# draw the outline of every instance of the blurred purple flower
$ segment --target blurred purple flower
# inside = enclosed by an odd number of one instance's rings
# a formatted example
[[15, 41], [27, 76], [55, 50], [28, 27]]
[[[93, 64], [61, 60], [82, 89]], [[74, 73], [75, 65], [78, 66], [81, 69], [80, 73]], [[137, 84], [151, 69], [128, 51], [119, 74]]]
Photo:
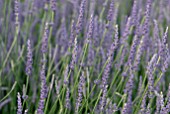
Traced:
[[18, 107], [17, 110], [17, 114], [22, 114], [22, 109], [23, 111], [22, 105], [21, 96], [19, 92], [17, 94], [17, 103]]
[[31, 42], [28, 38], [27, 45], [27, 57], [26, 68], [26, 72], [27, 76], [31, 76], [32, 74], [32, 66], [33, 62], [32, 55], [33, 57], [32, 52], [31, 46]]

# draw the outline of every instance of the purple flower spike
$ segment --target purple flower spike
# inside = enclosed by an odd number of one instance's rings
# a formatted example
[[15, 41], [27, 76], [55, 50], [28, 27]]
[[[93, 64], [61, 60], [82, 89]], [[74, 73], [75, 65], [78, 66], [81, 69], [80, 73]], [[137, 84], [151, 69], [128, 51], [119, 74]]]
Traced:
[[69, 69], [67, 64], [65, 71], [64, 72], [64, 85], [67, 86], [68, 86], [68, 82], [69, 84], [68, 79], [68, 71]]
[[56, 0], [50, 0], [51, 10], [54, 11], [56, 10]]
[[170, 84], [169, 86], [167, 96], [167, 103], [165, 109], [166, 107], [166, 112], [169, 113], [170, 111]]
[[82, 29], [84, 16], [85, 10], [86, 0], [82, 0], [80, 7], [78, 21], [76, 26], [76, 30], [77, 36], [79, 34]]
[[42, 67], [40, 73], [41, 85], [40, 98], [37, 111], [37, 114], [44, 114], [43, 109], [44, 111], [45, 101], [46, 97], [47, 99], [48, 89], [46, 82], [45, 69], [45, 64], [46, 66], [45, 61], [46, 61], [44, 57], [42, 61], [41, 60], [42, 64]]
[[83, 97], [83, 87], [85, 83], [85, 79], [84, 72], [82, 72], [82, 74], [80, 78], [78, 89], [78, 97], [76, 103], [76, 107], [75, 111], [78, 112], [79, 108], [81, 105], [81, 104]]
[[112, 21], [114, 10], [114, 5], [115, 3], [114, 2], [116, 1], [112, 0], [110, 4], [110, 7], [108, 12], [107, 19], [108, 21]]
[[87, 43], [89, 43], [93, 35], [94, 25], [94, 19], [92, 14], [91, 16], [90, 23], [88, 32], [87, 37]]
[[74, 41], [74, 48], [72, 54], [72, 58], [70, 66], [71, 69], [74, 70], [74, 65], [76, 64], [77, 58], [78, 49], [77, 42], [77, 38], [75, 38]]
[[131, 22], [130, 24], [131, 20], [131, 17], [128, 17], [128, 18], [125, 28], [124, 32], [121, 39], [122, 42], [120, 43], [122, 43], [126, 46], [127, 45], [126, 40], [127, 40], [130, 33]]
[[15, 21], [15, 25], [18, 26], [19, 24], [19, 0], [15, 0], [14, 3], [14, 9]]
[[72, 47], [74, 41], [75, 35], [74, 31], [75, 29], [75, 23], [73, 19], [72, 21], [71, 30], [69, 43], [69, 47]]
[[70, 98], [70, 91], [68, 87], [67, 86], [66, 97], [65, 103], [66, 102], [65, 106], [67, 109], [71, 109]]
[[154, 31], [153, 36], [154, 40], [155, 44], [154, 42], [154, 47], [155, 49], [159, 49], [159, 44], [160, 46], [159, 41], [159, 31], [158, 24], [156, 20], [154, 20], [154, 29], [153, 33]]
[[32, 55], [31, 42], [28, 38], [27, 45], [27, 59], [26, 68], [26, 72], [27, 76], [31, 76], [32, 74], [32, 63], [33, 65]]
[[19, 92], [18, 91], [17, 98], [18, 98], [17, 102], [18, 106], [17, 110], [17, 114], [22, 114], [22, 105], [21, 96]]
[[37, 114], [44, 114], [43, 109], [44, 111], [45, 104], [45, 100], [47, 97], [47, 87], [46, 83], [42, 81], [41, 83], [41, 87], [40, 98], [38, 105]]
[[147, 109], [146, 104], [146, 102], [148, 94], [148, 93], [147, 91], [142, 100], [142, 102], [141, 107], [139, 108], [141, 108], [140, 111], [141, 114], [145, 114], [146, 112], [146, 107]]
[[[149, 86], [148, 87], [149, 93], [152, 93], [154, 89], [153, 86], [154, 88], [154, 78], [153, 73], [158, 57], [157, 53], [156, 55], [155, 53], [148, 64], [147, 68], [148, 82]], [[151, 95], [150, 97], [152, 97]]]
[[42, 53], [46, 53], [48, 49], [48, 35], [49, 31], [48, 28], [49, 24], [46, 22], [43, 36], [42, 43], [41, 51]]
[[167, 37], [168, 39], [167, 33], [168, 35], [168, 27], [167, 27], [163, 37], [161, 47], [160, 54], [163, 61], [162, 72], [165, 73], [169, 65], [170, 56], [168, 46]]
[[131, 25], [135, 25], [134, 26], [136, 25], [136, 21], [138, 10], [137, 3], [138, 5], [137, 0], [134, 0], [132, 9], [131, 14], [132, 20], [131, 21]]
[[102, 94], [103, 92], [100, 102], [100, 111], [103, 112], [105, 108], [106, 104], [106, 96], [107, 98], [106, 94], [107, 96], [107, 91], [108, 85], [105, 85], [103, 88]]

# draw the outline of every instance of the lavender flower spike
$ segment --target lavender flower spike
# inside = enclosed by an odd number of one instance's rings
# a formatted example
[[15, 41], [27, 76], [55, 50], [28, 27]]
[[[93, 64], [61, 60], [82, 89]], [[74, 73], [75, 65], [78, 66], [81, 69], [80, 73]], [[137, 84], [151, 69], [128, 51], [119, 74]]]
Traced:
[[108, 21], [112, 21], [114, 10], [113, 12], [114, 8], [114, 2], [116, 1], [112, 0], [110, 4], [110, 7], [108, 12], [107, 19]]
[[101, 108], [101, 110], [102, 112], [105, 106], [106, 100], [107, 86], [107, 82], [109, 75], [110, 70], [111, 68], [113, 55], [115, 50], [117, 49], [119, 40], [118, 39], [118, 27], [116, 24], [115, 31], [115, 40], [112, 44], [110, 48], [108, 53], [108, 57], [107, 62], [108, 62], [104, 70], [104, 72], [102, 78], [102, 86], [101, 84], [102, 88], [102, 98], [100, 102]]
[[76, 103], [76, 110], [75, 108], [76, 112], [78, 112], [78, 110], [81, 105], [81, 104], [83, 97], [83, 87], [85, 83], [84, 71], [83, 73], [82, 71], [82, 74], [80, 78], [78, 89], [78, 97]]
[[100, 111], [102, 112], [104, 109], [106, 105], [106, 96], [107, 98], [106, 94], [107, 96], [107, 91], [108, 85], [105, 85], [103, 88], [102, 94], [103, 92], [100, 102]]
[[167, 38], [168, 38], [167, 34], [168, 36], [168, 27], [167, 27], [163, 37], [162, 39], [161, 48], [159, 53], [160, 53], [161, 60], [163, 61], [163, 64], [161, 69], [163, 73], [165, 73], [169, 65], [169, 56], [170, 58], [169, 52]]
[[147, 91], [142, 100], [142, 103], [140, 109], [141, 107], [140, 112], [141, 114], [145, 114], [146, 112], [146, 107], [147, 109], [146, 104], [146, 100], [148, 95], [148, 91]]
[[73, 44], [75, 36], [74, 29], [75, 31], [75, 24], [74, 20], [72, 20], [71, 29], [70, 37], [69, 42], [69, 47], [71, 48]]
[[168, 35], [167, 37], [168, 33], [168, 27], [167, 27], [165, 32], [164, 35], [163, 39], [161, 40], [163, 40], [163, 44], [166, 45], [167, 45], [167, 39]]
[[50, 0], [51, 10], [54, 11], [56, 10], [56, 0]]
[[168, 113], [170, 112], [170, 83], [169, 86], [167, 96], [167, 105], [165, 106], [166, 110], [167, 114]]
[[85, 10], [86, 0], [82, 0], [80, 7], [78, 21], [76, 27], [76, 33], [79, 34], [82, 29], [83, 23], [84, 14]]
[[132, 20], [131, 25], [134, 25], [135, 27], [136, 23], [137, 19], [136, 21], [138, 11], [137, 2], [137, 0], [134, 0], [132, 9], [131, 14], [132, 19], [131, 22]]
[[42, 43], [41, 51], [42, 53], [46, 53], [48, 49], [47, 50], [48, 46], [48, 32], [49, 32], [48, 28], [49, 24], [46, 22], [43, 36]]
[[74, 66], [76, 63], [78, 50], [77, 43], [77, 38], [75, 36], [74, 43], [74, 48], [72, 54], [72, 58], [70, 66], [71, 69], [74, 70]]
[[68, 66], [67, 64], [65, 71], [64, 72], [64, 85], [67, 86], [69, 82], [68, 81], [68, 69], [69, 71]]
[[18, 97], [17, 103], [18, 105], [17, 114], [22, 114], [22, 105], [21, 96], [19, 92], [18, 91], [17, 99]]
[[69, 109], [71, 108], [70, 99], [70, 91], [68, 87], [67, 88], [66, 94], [66, 98], [65, 103], [66, 101], [65, 106], [68, 110]]
[[44, 110], [45, 103], [45, 99], [47, 96], [46, 89], [46, 85], [43, 81], [41, 84], [41, 86], [40, 99], [38, 105], [37, 114], [44, 114], [43, 110]]
[[19, 24], [19, 0], [15, 0], [14, 5], [14, 9], [15, 21], [15, 25], [18, 26]]
[[29, 39], [28, 38], [27, 45], [27, 57], [26, 68], [26, 72], [27, 76], [31, 76], [32, 72], [32, 63], [33, 65], [32, 54], [31, 43]]
[[94, 25], [94, 19], [92, 14], [91, 16], [90, 23], [88, 32], [87, 37], [87, 45], [90, 41], [90, 37], [91, 39], [93, 35]]
[[154, 80], [153, 71], [156, 65], [157, 59], [158, 59], [158, 55], [156, 54], [155, 53], [148, 64], [147, 70], [148, 80], [148, 86], [149, 84], [148, 89], [150, 94], [151, 93], [153, 92], [153, 85], [154, 87], [153, 83], [154, 85]]
[[37, 112], [37, 114], [44, 114], [43, 110], [45, 105], [45, 100], [47, 97], [48, 91], [46, 82], [45, 71], [45, 58], [40, 62], [42, 62], [42, 66], [40, 74], [41, 83], [41, 87], [40, 98], [38, 107]]

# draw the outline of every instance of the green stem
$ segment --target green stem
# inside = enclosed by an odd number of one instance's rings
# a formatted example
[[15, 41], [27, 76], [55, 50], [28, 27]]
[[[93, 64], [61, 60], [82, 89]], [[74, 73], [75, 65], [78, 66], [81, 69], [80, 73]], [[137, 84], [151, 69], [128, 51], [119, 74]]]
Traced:
[[44, 110], [45, 114], [47, 113], [47, 112], [49, 101], [51, 94], [53, 86], [54, 80], [54, 76], [56, 75], [53, 75], [52, 78], [50, 88], [48, 95], [48, 96], [45, 107], [45, 112]]

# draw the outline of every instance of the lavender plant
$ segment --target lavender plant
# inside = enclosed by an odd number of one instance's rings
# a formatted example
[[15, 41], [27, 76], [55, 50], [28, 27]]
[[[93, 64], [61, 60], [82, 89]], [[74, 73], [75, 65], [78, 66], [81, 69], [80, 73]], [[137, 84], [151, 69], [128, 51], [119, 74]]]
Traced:
[[0, 114], [79, 114], [166, 114], [170, 113], [170, 77], [169, 79], [170, 72], [169, 68], [170, 60], [169, 43], [170, 7], [170, 0], [42, 0], [0, 0], [0, 92]]

